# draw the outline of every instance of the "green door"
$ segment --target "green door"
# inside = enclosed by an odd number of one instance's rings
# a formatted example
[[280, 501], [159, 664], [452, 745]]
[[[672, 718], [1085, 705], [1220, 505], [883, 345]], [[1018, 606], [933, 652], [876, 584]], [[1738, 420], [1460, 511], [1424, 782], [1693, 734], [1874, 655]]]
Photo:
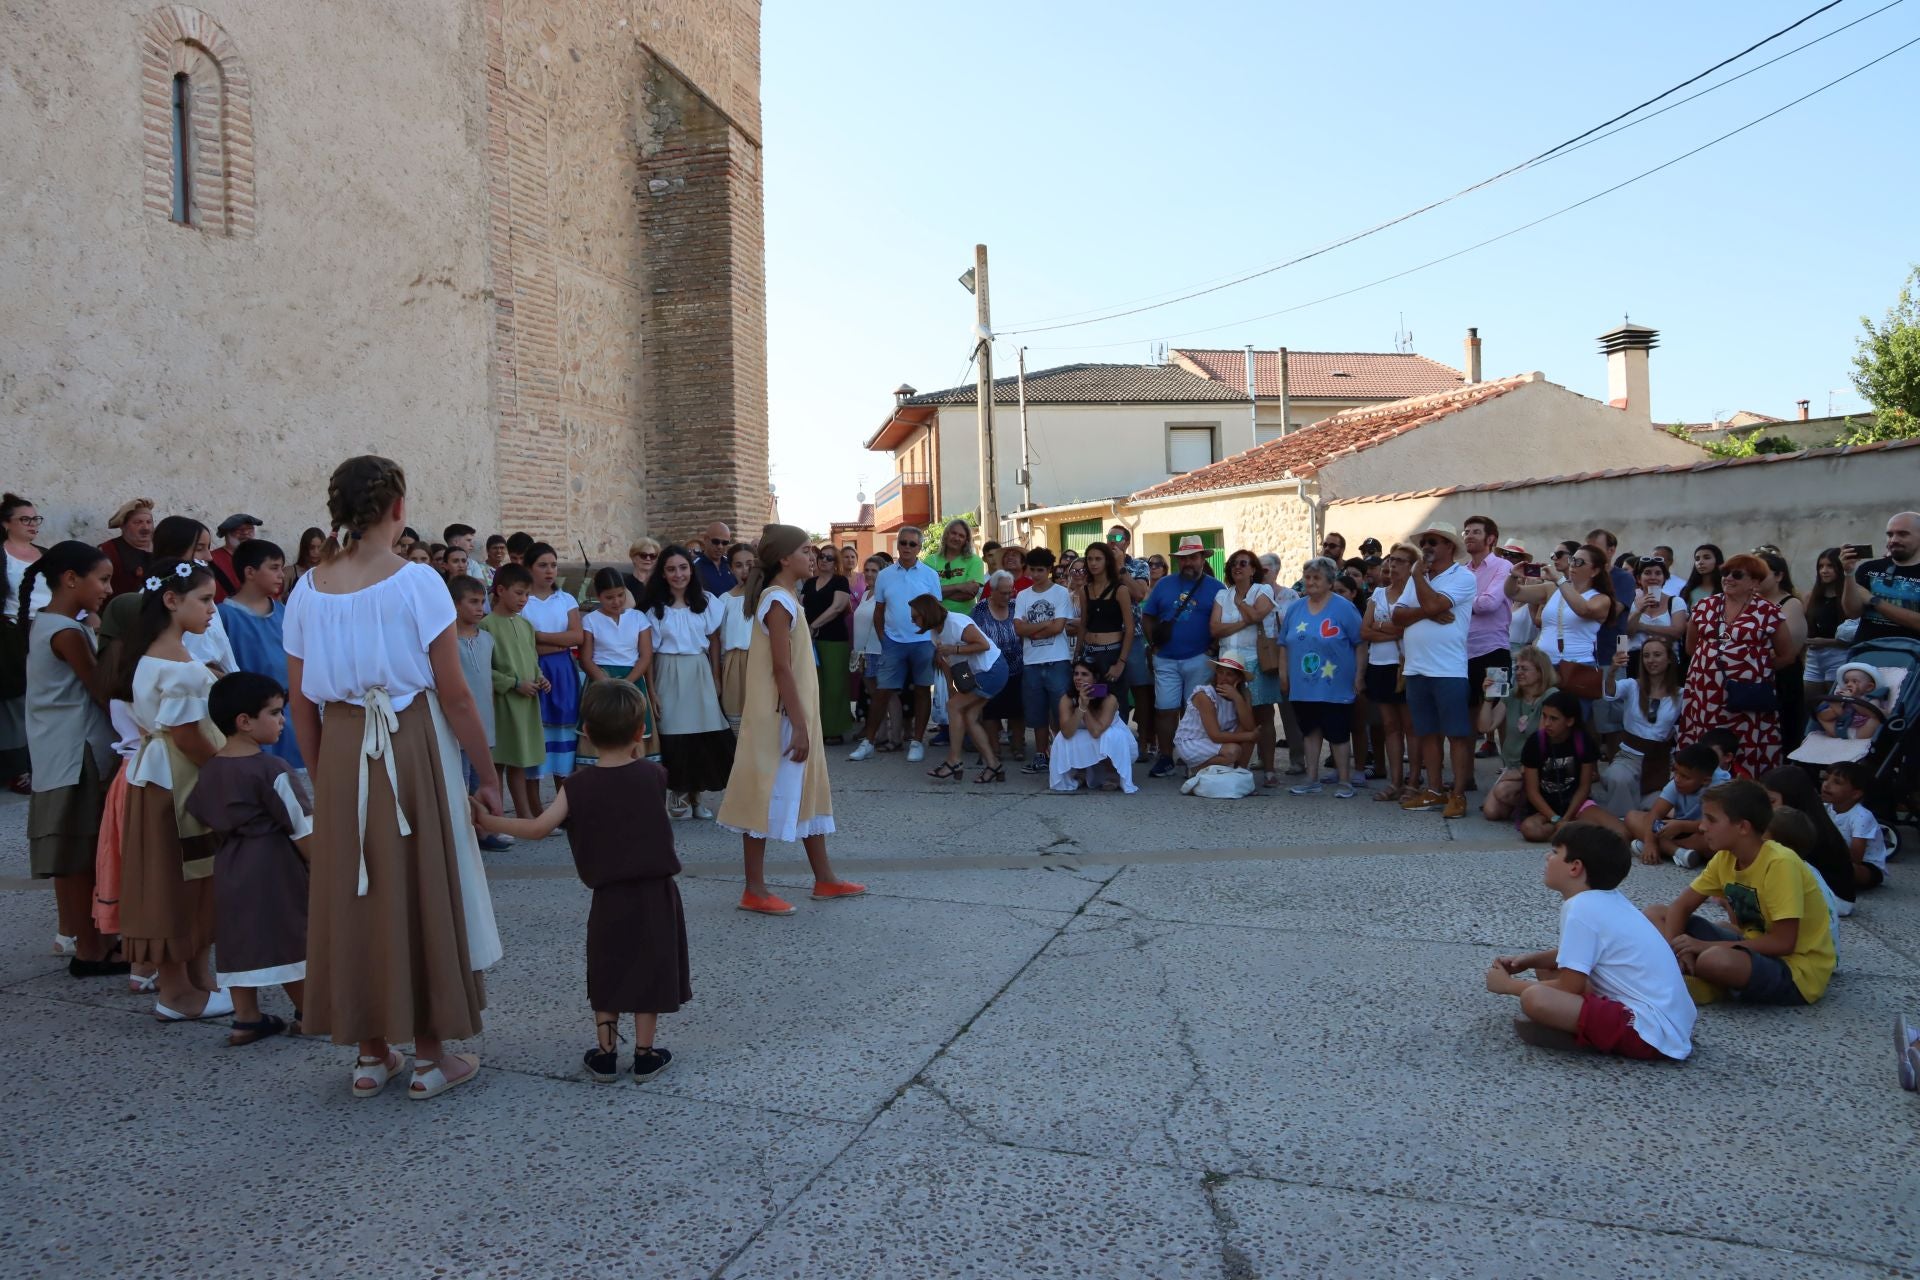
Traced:
[[1216, 577], [1225, 579], [1223, 539], [1223, 531], [1216, 529], [1182, 532], [1178, 532], [1170, 535], [1168, 546], [1168, 554], [1171, 561], [1173, 551], [1186, 537], [1198, 537], [1208, 550], [1208, 560]]
[[1072, 550], [1077, 554], [1084, 555], [1088, 547], [1101, 539], [1102, 523], [1098, 518], [1067, 523], [1060, 527], [1062, 543], [1062, 550]]

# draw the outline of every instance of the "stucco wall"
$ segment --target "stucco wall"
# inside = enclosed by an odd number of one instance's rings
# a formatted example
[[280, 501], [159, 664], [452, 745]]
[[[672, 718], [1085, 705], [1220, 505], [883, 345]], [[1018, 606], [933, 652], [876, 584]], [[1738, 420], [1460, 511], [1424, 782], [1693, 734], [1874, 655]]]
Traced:
[[118, 501], [138, 493], [157, 499], [161, 510], [211, 518], [242, 509], [265, 518], [271, 537], [291, 542], [306, 523], [323, 523], [325, 476], [343, 456], [377, 449], [407, 466], [422, 531], [457, 518], [485, 525], [496, 518], [492, 429], [488, 419], [484, 148], [479, 9], [461, 0], [337, 0], [306, 6], [271, 0], [222, 0], [207, 10], [232, 39], [251, 79], [256, 208], [253, 238], [217, 237], [150, 217], [143, 211], [140, 34], [149, 6], [124, 3], [12, 5], [0, 66], [0, 204], [10, 215], [9, 250], [0, 257], [0, 409], [9, 443], [0, 482], [35, 500], [48, 520], [42, 539], [98, 534]]
[[1699, 462], [1704, 456], [1700, 448], [1674, 438], [1627, 411], [1612, 408], [1535, 376], [1510, 392], [1422, 426], [1381, 445], [1329, 463], [1318, 476], [1326, 500], [1449, 486], [1613, 469]]
[[1802, 587], [1820, 549], [1843, 542], [1865, 542], [1879, 548], [1887, 515], [1913, 507], [1920, 490], [1920, 445], [1725, 465], [1695, 471], [1584, 480], [1420, 498], [1335, 503], [1329, 507], [1325, 526], [1345, 534], [1351, 547], [1369, 535], [1389, 543], [1436, 517], [1458, 526], [1471, 514], [1485, 512], [1500, 524], [1503, 539], [1517, 538], [1537, 556], [1544, 556], [1553, 542], [1605, 526], [1618, 536], [1622, 549], [1644, 554], [1657, 544], [1672, 545], [1684, 566], [1696, 545], [1712, 541], [1729, 554], [1764, 544], [1780, 546]]

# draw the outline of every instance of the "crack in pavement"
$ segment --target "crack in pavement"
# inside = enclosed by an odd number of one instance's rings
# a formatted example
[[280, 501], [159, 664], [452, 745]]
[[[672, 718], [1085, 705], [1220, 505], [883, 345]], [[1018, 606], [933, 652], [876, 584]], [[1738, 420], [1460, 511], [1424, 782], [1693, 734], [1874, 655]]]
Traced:
[[1218, 1198], [1217, 1191], [1229, 1181], [1229, 1175], [1209, 1171], [1201, 1177], [1201, 1186], [1219, 1241], [1222, 1280], [1258, 1280], [1259, 1273], [1247, 1253], [1231, 1242], [1232, 1233], [1238, 1232], [1238, 1225], [1231, 1212]]

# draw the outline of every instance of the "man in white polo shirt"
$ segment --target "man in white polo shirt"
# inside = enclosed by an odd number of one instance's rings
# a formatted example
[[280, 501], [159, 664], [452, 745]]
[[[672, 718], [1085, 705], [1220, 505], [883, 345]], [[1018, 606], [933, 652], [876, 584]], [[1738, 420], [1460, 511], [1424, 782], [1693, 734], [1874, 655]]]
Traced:
[[[1404, 630], [1402, 642], [1407, 701], [1428, 786], [1401, 801], [1407, 811], [1443, 809], [1446, 819], [1463, 818], [1467, 812], [1463, 788], [1473, 775], [1473, 728], [1468, 699], [1468, 637], [1477, 585], [1473, 572], [1458, 562], [1464, 545], [1461, 534], [1451, 526], [1435, 521], [1414, 536], [1420, 552], [1403, 593], [1394, 605], [1391, 622]], [[1433, 789], [1441, 778], [1443, 738], [1451, 753], [1452, 791], [1445, 796]]]
[[887, 719], [895, 693], [910, 690], [908, 760], [917, 763], [925, 757], [923, 739], [931, 705], [931, 690], [935, 677], [933, 636], [913, 621], [910, 602], [922, 595], [942, 596], [941, 584], [935, 570], [919, 559], [923, 538], [921, 530], [908, 525], [897, 536], [897, 560], [877, 573], [872, 593], [877, 603], [872, 624], [882, 643], [876, 696], [872, 699], [868, 721], [849, 760], [862, 761], [874, 755], [874, 737]]

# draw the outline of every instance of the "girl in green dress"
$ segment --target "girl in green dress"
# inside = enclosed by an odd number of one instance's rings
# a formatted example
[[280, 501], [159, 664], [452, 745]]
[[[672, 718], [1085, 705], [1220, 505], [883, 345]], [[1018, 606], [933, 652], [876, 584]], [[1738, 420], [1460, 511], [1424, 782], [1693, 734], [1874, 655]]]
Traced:
[[510, 563], [497, 569], [492, 590], [492, 611], [479, 625], [494, 638], [493, 672], [496, 724], [496, 744], [493, 755], [517, 815], [527, 819], [539, 816], [537, 788], [528, 786], [528, 769], [540, 766], [546, 755], [538, 698], [545, 681], [539, 670], [533, 626], [521, 616], [533, 581], [525, 567]]

